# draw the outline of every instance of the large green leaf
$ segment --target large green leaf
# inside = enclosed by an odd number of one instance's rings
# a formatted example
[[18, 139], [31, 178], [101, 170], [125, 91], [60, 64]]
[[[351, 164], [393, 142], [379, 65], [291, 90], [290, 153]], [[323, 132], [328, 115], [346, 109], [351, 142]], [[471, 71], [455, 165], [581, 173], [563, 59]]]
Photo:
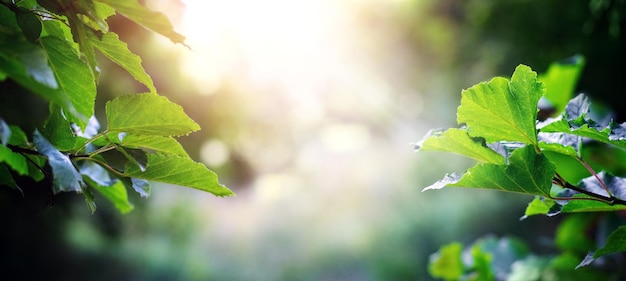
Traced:
[[487, 163], [481, 163], [467, 170], [462, 176], [454, 174], [446, 176], [447, 177], [426, 188], [423, 190], [438, 189], [450, 186], [458, 187], [479, 188], [493, 189], [503, 191], [544, 196], [550, 196], [550, 191], [553, 177], [555, 173], [555, 166], [542, 154], [537, 154], [532, 145], [527, 146], [513, 151], [509, 157], [507, 165], [502, 165]]
[[80, 192], [84, 183], [80, 174], [76, 169], [68, 156], [62, 153], [53, 146], [49, 141], [45, 139], [39, 131], [35, 130], [33, 137], [34, 144], [39, 152], [45, 156], [46, 156], [49, 164], [52, 169], [53, 179], [53, 189], [54, 193], [66, 191], [71, 191]]
[[147, 167], [143, 173], [140, 168], [135, 165], [128, 165], [124, 174], [129, 177], [161, 182], [184, 186], [193, 188], [209, 192], [217, 196], [230, 196], [235, 194], [233, 192], [218, 182], [217, 175], [202, 164], [185, 157], [168, 156], [157, 154], [149, 154]]
[[185, 135], [200, 129], [199, 125], [196, 123], [185, 114], [181, 106], [171, 102], [165, 97], [150, 93], [138, 94], [121, 96], [106, 103], [106, 113], [108, 124], [108, 131], [113, 132], [126, 132], [130, 134], [144, 135], [173, 136]]
[[537, 104], [544, 92], [543, 84], [538, 82], [536, 73], [527, 66], [521, 65], [516, 68], [510, 81], [504, 78], [498, 77], [493, 79], [489, 82], [483, 82], [463, 91], [460, 106], [457, 113], [457, 122], [466, 124], [468, 133], [473, 137], [484, 137], [487, 142], [510, 141], [531, 144], [537, 144], [536, 128]]
[[138, 81], [146, 86], [150, 92], [156, 93], [156, 90], [150, 77], [145, 71], [141, 64], [141, 58], [133, 53], [129, 50], [127, 44], [120, 40], [118, 36], [114, 33], [108, 33], [103, 35], [101, 39], [99, 39], [94, 35], [90, 36], [91, 41], [95, 47], [107, 57], [117, 64], [125, 69]]
[[48, 56], [48, 60], [53, 71], [56, 77], [60, 88], [69, 99], [80, 116], [73, 116], [69, 119], [77, 124], [82, 128], [84, 128], [89, 117], [93, 116], [95, 102], [96, 88], [94, 77], [88, 65], [81, 61], [72, 46], [65, 41], [53, 36], [45, 36], [40, 39], [41, 44]]
[[469, 157], [482, 162], [498, 164], [504, 164], [505, 160], [503, 156], [485, 145], [484, 140], [470, 137], [465, 130], [452, 128], [444, 132], [438, 131], [430, 131], [424, 138], [424, 140], [417, 144], [416, 149], [423, 151], [438, 151], [455, 153]]
[[119, 13], [139, 24], [153, 31], [165, 36], [175, 43], [179, 43], [184, 44], [185, 37], [175, 31], [168, 18], [163, 13], [152, 11], [143, 6], [136, 0], [127, 0], [123, 1], [115, 0], [95, 0], [104, 3], [112, 7]]

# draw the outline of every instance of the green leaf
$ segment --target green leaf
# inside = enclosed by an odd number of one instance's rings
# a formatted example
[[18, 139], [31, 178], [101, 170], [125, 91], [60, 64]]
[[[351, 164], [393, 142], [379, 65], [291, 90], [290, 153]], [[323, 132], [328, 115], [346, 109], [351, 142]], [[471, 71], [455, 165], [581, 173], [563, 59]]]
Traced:
[[143, 6], [136, 0], [127, 0], [123, 1], [115, 0], [95, 0], [104, 3], [112, 7], [119, 13], [133, 21], [153, 31], [165, 36], [175, 43], [179, 43], [184, 44], [185, 37], [175, 31], [168, 18], [163, 13], [152, 11]]
[[142, 172], [140, 168], [135, 165], [128, 165], [124, 174], [129, 177], [137, 178], [154, 181], [162, 182], [189, 187], [209, 192], [217, 196], [230, 196], [235, 194], [233, 192], [218, 182], [217, 175], [202, 164], [185, 157], [171, 156], [156, 154], [148, 154], [148, 163], [145, 172]]
[[438, 151], [449, 152], [463, 155], [482, 162], [498, 164], [504, 164], [505, 160], [503, 156], [495, 151], [487, 147], [482, 139], [470, 137], [465, 130], [452, 128], [444, 132], [432, 130], [427, 134], [421, 142], [416, 145], [416, 149], [423, 151]]
[[38, 16], [29, 10], [20, 6], [15, 13], [16, 20], [24, 35], [30, 42], [36, 42], [37, 39], [39, 39], [42, 29], [42, 24]]
[[44, 125], [43, 135], [59, 150], [64, 151], [68, 151], [75, 147], [77, 140], [76, 136], [73, 131], [71, 127], [70, 123], [65, 117], [60, 107], [51, 103], [50, 108], [50, 115], [46, 121]]
[[143, 135], [174, 136], [185, 135], [200, 129], [199, 125], [189, 118], [184, 112], [181, 106], [171, 102], [165, 97], [150, 93], [138, 94], [121, 96], [106, 103], [106, 113], [108, 124], [108, 131], [113, 132], [125, 132], [131, 134]]
[[122, 213], [129, 213], [134, 207], [128, 200], [127, 191], [125, 186], [121, 181], [111, 178], [105, 169], [91, 162], [88, 162], [81, 166], [80, 171], [83, 176], [84, 181], [105, 197]]
[[117, 146], [115, 150], [109, 150], [104, 152], [100, 154], [109, 166], [121, 172], [123, 172], [128, 163], [132, 163], [141, 169], [145, 169], [148, 160], [146, 153], [142, 150], [138, 149], [124, 148]]
[[0, 57], [3, 61], [0, 65], [0, 69], [26, 88], [52, 101], [58, 102], [63, 100], [55, 90], [58, 86], [54, 73], [47, 63], [47, 57], [45, 52], [37, 46], [21, 38], [9, 37], [4, 38], [0, 35]]
[[0, 163], [4, 162], [12, 169], [17, 172], [21, 175], [28, 175], [28, 170], [27, 159], [21, 154], [13, 152], [11, 149], [3, 145], [0, 145]]
[[46, 140], [38, 130], [35, 130], [33, 137], [34, 144], [39, 152], [45, 156], [46, 156], [49, 164], [52, 169], [53, 179], [53, 190], [55, 194], [59, 192], [70, 191], [80, 192], [84, 183], [80, 174], [73, 165], [69, 157], [58, 150], [47, 140]]
[[118, 36], [114, 33], [110, 32], [103, 35], [100, 41], [95, 35], [90, 36], [90, 39], [94, 46], [107, 57], [130, 73], [135, 79], [146, 86], [151, 93], [157, 93], [151, 78], [145, 71], [141, 63], [141, 58], [133, 53], [129, 50], [127, 44], [120, 40]]
[[171, 137], [167, 137], [148, 135], [126, 135], [123, 139], [119, 144], [125, 147], [140, 149], [144, 149], [165, 154], [171, 154], [184, 157], [190, 157], [187, 153], [177, 140]]
[[593, 256], [596, 258], [606, 255], [614, 253], [622, 252], [626, 252], [626, 226], [620, 226], [608, 236], [606, 243], [603, 247], [597, 250]]
[[543, 82], [546, 86], [545, 98], [553, 105], [557, 113], [563, 111], [571, 98], [573, 97], [578, 79], [585, 64], [585, 59], [581, 56], [576, 56], [561, 62], [552, 63], [545, 74], [539, 76], [539, 80]]
[[428, 267], [428, 271], [431, 276], [437, 278], [441, 278], [445, 280], [459, 280], [463, 276], [464, 270], [464, 266], [461, 257], [463, 245], [455, 242], [441, 247], [438, 252], [430, 256]]
[[96, 88], [94, 77], [88, 65], [81, 61], [71, 46], [65, 41], [53, 36], [45, 36], [40, 39], [41, 44], [47, 53], [50, 65], [56, 76], [60, 88], [69, 99], [80, 116], [70, 116], [69, 120], [76, 123], [83, 129], [87, 123], [88, 118], [93, 115], [95, 102]]
[[520, 219], [525, 219], [530, 216], [535, 215], [545, 215], [552, 216], [558, 214], [560, 211], [560, 206], [555, 201], [542, 197], [536, 196], [529, 204], [526, 209], [524, 216]]
[[560, 223], [555, 236], [555, 244], [562, 250], [570, 250], [585, 253], [594, 247], [594, 242], [587, 236], [586, 231], [594, 221], [595, 216], [588, 214], [575, 214], [567, 217]]
[[503, 191], [544, 196], [549, 197], [552, 183], [552, 179], [555, 174], [555, 166], [542, 154], [537, 154], [531, 144], [527, 146], [513, 151], [508, 160], [508, 165], [500, 165], [488, 163], [481, 163], [467, 170], [464, 175], [449, 175], [445, 178], [426, 188], [423, 190], [438, 189], [450, 186], [458, 187], [479, 188], [493, 189]]
[[28, 141], [26, 134], [22, 131], [20, 127], [12, 125], [9, 126], [9, 127], [11, 131], [10, 137], [8, 141], [8, 143], [12, 145], [19, 146], [26, 144]]
[[0, 164], [0, 186], [4, 185], [7, 186], [12, 187], [10, 188], [21, 190], [20, 188], [15, 181], [9, 170], [7, 166], [3, 164]]
[[536, 73], [527, 66], [521, 65], [516, 68], [510, 81], [504, 78], [499, 77], [492, 79], [489, 83], [484, 82], [476, 85], [462, 92], [461, 105], [458, 109], [457, 123], [466, 123], [469, 136], [485, 138], [488, 143], [503, 141], [521, 142], [527, 144], [537, 144], [536, 127], [537, 108], [538, 102], [543, 93], [543, 84], [538, 82]]

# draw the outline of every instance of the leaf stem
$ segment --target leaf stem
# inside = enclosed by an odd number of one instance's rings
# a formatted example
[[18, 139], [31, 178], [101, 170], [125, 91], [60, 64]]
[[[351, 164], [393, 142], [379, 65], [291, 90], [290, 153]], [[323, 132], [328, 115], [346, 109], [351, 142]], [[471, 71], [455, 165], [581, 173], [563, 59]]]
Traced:
[[579, 162], [597, 179], [599, 183], [609, 196], [614, 198], [613, 194], [611, 193], [609, 189], [606, 185], [599, 177], [597, 174], [589, 164], [580, 157], [576, 157]]
[[91, 138], [77, 149], [75, 150], [75, 154], [79, 152], [83, 149], [89, 144], [98, 139], [106, 135], [110, 131], [106, 130], [100, 133], [99, 133]]
[[73, 158], [76, 160], [83, 160], [92, 161], [98, 164], [109, 171], [119, 176], [123, 177], [127, 177], [125, 174], [113, 168], [106, 163], [102, 161], [95, 158], [87, 157], [80, 156], [80, 157]]

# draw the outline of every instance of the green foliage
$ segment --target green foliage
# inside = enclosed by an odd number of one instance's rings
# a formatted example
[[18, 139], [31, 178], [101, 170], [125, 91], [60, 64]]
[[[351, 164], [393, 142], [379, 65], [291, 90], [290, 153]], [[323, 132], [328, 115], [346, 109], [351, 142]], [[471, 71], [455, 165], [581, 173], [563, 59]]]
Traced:
[[[567, 64], [553, 64], [546, 75], [539, 76], [528, 67], [523, 65], [518, 66], [510, 79], [498, 77], [474, 86], [462, 92], [461, 103], [457, 113], [460, 128], [432, 131], [416, 145], [417, 150], [438, 151], [460, 154], [481, 162], [461, 174], [449, 174], [424, 190], [438, 189], [446, 187], [482, 188], [525, 194], [535, 196], [527, 207], [524, 217], [541, 214], [551, 216], [563, 213], [591, 213], [626, 210], [626, 179], [623, 172], [626, 165], [621, 161], [626, 147], [626, 123], [619, 124], [592, 111], [592, 106], [588, 98], [582, 94], [572, 98], [575, 85], [584, 63], [583, 58], [575, 57]], [[602, 247], [593, 252], [595, 243], [586, 237], [586, 231], [594, 217], [575, 217], [564, 221], [556, 238], [559, 248], [574, 256], [590, 252], [578, 267], [593, 264], [595, 259], [618, 252], [625, 252], [626, 229], [622, 226], [609, 227], [602, 230], [608, 233], [596, 238]], [[540, 267], [540, 274], [527, 280], [544, 280], [541, 274], [552, 267], [557, 258], [531, 259], [517, 266], [528, 269]], [[557, 113], [551, 115], [556, 117], [538, 120], [539, 104], [553, 106], [542, 110]], [[458, 276], [450, 278], [431, 271], [433, 276], [451, 280], [467, 280]], [[515, 280], [513, 273], [507, 275], [508, 280]], [[481, 263], [489, 263], [489, 259], [480, 259]], [[458, 271], [456, 266], [447, 270]], [[442, 262], [436, 259], [431, 265]], [[495, 269], [495, 261], [490, 266]], [[474, 258], [481, 256], [473, 253]]]
[[[0, 80], [11, 80], [48, 101], [50, 113], [44, 124], [29, 137], [20, 127], [8, 124], [0, 115], [0, 184], [19, 189], [19, 181], [25, 177], [38, 182], [46, 179], [53, 193], [73, 191], [83, 194], [89, 209], [95, 211], [94, 191], [109, 201], [123, 214], [133, 209], [133, 205], [128, 200], [127, 189], [133, 189], [145, 198], [150, 192], [149, 181], [157, 181], [199, 189], [220, 196], [232, 196], [233, 192], [219, 183], [216, 175], [202, 164], [192, 160], [175, 138], [199, 130], [199, 125], [189, 118], [180, 106], [157, 94], [153, 81], [143, 68], [140, 57], [132, 53], [118, 35], [109, 30], [106, 18], [119, 14], [184, 46], [184, 37], [176, 32], [164, 14], [147, 9], [137, 1], [86, 0], [82, 1], [60, 0], [30, 0], [16, 1], [0, 0]], [[94, 115], [99, 72], [96, 51], [120, 66], [148, 89], [149, 93], [123, 95], [106, 103], [107, 128], [102, 130]]]

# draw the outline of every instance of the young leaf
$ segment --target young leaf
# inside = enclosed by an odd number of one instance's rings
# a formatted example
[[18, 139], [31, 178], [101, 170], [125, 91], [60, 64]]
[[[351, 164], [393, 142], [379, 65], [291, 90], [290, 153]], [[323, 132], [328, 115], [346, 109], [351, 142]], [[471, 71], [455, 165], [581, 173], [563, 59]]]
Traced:
[[93, 115], [95, 102], [96, 88], [94, 77], [88, 65], [81, 61], [70, 45], [64, 41], [56, 37], [50, 36], [45, 36], [40, 39], [41, 44], [47, 54], [50, 65], [56, 76], [61, 90], [65, 93], [80, 116], [71, 116], [70, 120], [78, 124], [82, 129], [86, 125], [88, 118]]
[[185, 37], [175, 31], [168, 18], [163, 13], [152, 11], [143, 6], [136, 0], [127, 0], [123, 1], [115, 0], [94, 0], [96, 1], [104, 3], [112, 7], [119, 13], [139, 24], [153, 31], [165, 36], [175, 43], [179, 43], [184, 44]]
[[38, 130], [35, 130], [33, 137], [34, 144], [40, 153], [47, 157], [49, 165], [52, 169], [53, 179], [53, 190], [55, 194], [64, 191], [71, 191], [80, 192], [84, 183], [80, 174], [73, 165], [69, 157], [58, 150], [47, 140], [46, 140]]
[[504, 78], [499, 77], [492, 79], [489, 83], [484, 82], [476, 85], [462, 92], [461, 105], [458, 109], [457, 122], [466, 124], [469, 135], [473, 137], [484, 137], [487, 142], [510, 141], [536, 145], [537, 141], [535, 124], [537, 115], [538, 102], [543, 93], [543, 84], [538, 82], [536, 73], [527, 66], [521, 65], [516, 68], [510, 81]]
[[482, 162], [498, 164], [504, 164], [505, 160], [503, 156], [495, 151], [489, 148], [484, 144], [484, 140], [470, 137], [465, 130], [452, 128], [444, 132], [431, 130], [424, 138], [421, 142], [416, 145], [416, 149], [422, 151], [438, 151], [455, 153], [469, 157]]
[[448, 176], [423, 190], [438, 189], [449, 186], [475, 188], [483, 188], [549, 197], [552, 183], [552, 179], [555, 173], [555, 166], [542, 154], [537, 154], [532, 145], [521, 148], [512, 152], [510, 156], [508, 165], [502, 165], [487, 163], [481, 163], [467, 170], [463, 176]]
[[108, 124], [108, 131], [113, 132], [126, 132], [130, 134], [144, 135], [173, 136], [185, 135], [200, 129], [199, 125], [189, 118], [184, 112], [181, 106], [171, 102], [165, 97], [150, 93], [127, 95], [118, 97], [106, 103], [106, 113]]
[[128, 165], [124, 174], [129, 177], [137, 178], [154, 181], [162, 182], [189, 187], [209, 192], [217, 196], [230, 196], [235, 194], [233, 192], [218, 182], [217, 175], [202, 164], [185, 157], [168, 156], [157, 154], [148, 154], [148, 163], [145, 172], [142, 172], [140, 168], [135, 165]]
[[541, 214], [549, 216], [553, 216], [560, 213], [560, 205], [551, 199], [547, 199], [543, 197], [536, 196], [529, 204], [526, 209], [524, 215], [521, 219], [525, 219], [530, 216], [535, 215], [539, 215]]
[[105, 33], [100, 40], [95, 35], [91, 34], [90, 39], [94, 46], [107, 57], [130, 73], [135, 79], [146, 86], [152, 94], [157, 92], [150, 77], [145, 71], [141, 64], [141, 58], [133, 53], [128, 49], [127, 44], [120, 40], [118, 36], [114, 33]]

